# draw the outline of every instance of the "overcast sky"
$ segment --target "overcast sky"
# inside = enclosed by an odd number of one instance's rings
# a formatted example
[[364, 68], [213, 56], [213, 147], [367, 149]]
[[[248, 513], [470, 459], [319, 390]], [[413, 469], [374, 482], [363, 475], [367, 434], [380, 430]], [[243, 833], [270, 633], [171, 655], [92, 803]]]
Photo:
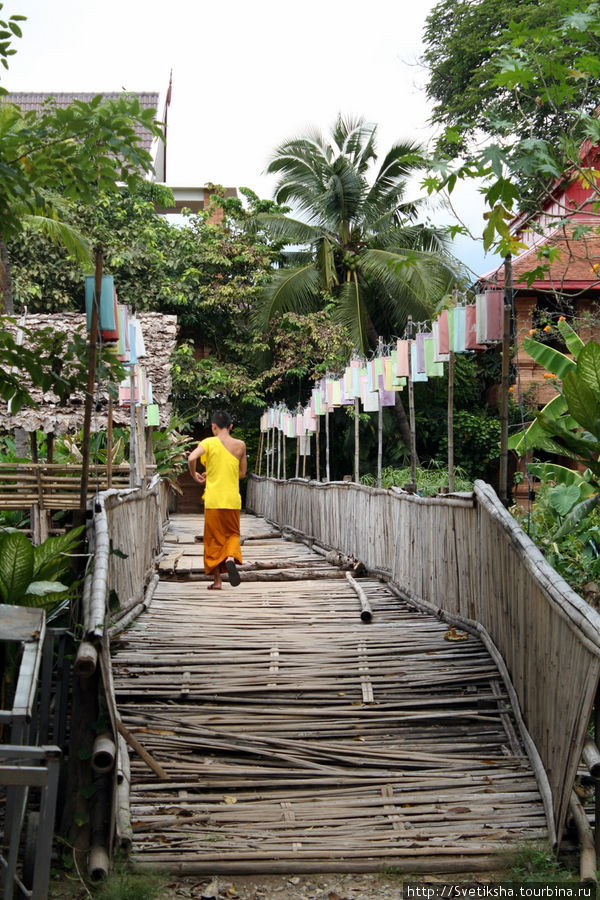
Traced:
[[[424, 89], [427, 74], [419, 64], [423, 23], [435, 0], [304, 0], [295, 4], [273, 0], [111, 0], [96, 4], [80, 0], [4, 0], [3, 16], [19, 13], [28, 17], [8, 72], [2, 74], [2, 85], [12, 91], [166, 91], [172, 69], [173, 87], [168, 126], [168, 182], [175, 186], [199, 186], [209, 182], [250, 187], [262, 196], [271, 197], [273, 181], [262, 174], [271, 154], [280, 143], [315, 126], [326, 132], [339, 111], [378, 124], [378, 147], [382, 156], [396, 139], [410, 139], [426, 144], [432, 135]], [[462, 242], [456, 253], [479, 272], [492, 267], [479, 246]], [[473, 189], [460, 200], [461, 213], [481, 233], [481, 205]], [[433, 213], [435, 221], [448, 221], [448, 214]]]

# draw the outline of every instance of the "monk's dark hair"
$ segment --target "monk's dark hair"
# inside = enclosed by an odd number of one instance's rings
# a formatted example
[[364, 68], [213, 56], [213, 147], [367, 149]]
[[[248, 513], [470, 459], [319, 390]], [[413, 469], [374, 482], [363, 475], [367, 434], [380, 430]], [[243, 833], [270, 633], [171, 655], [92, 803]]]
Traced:
[[232, 425], [232, 421], [231, 417], [227, 412], [223, 411], [217, 411], [212, 415], [211, 419], [211, 423], [216, 425], [219, 429], [228, 428]]

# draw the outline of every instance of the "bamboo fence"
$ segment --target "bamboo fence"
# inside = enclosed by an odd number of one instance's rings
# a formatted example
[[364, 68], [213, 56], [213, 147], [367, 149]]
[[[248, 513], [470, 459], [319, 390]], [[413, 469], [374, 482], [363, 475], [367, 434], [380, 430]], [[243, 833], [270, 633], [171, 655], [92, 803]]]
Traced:
[[273, 522], [298, 530], [323, 545], [361, 560], [368, 569], [388, 577], [401, 595], [478, 633], [509, 680], [511, 699], [517, 717], [522, 716], [528, 753], [557, 839], [561, 836], [594, 702], [600, 668], [600, 616], [572, 590], [551, 566], [498, 500], [490, 486], [478, 480], [472, 494], [453, 494], [424, 498], [395, 489], [379, 490], [347, 482], [321, 483], [298, 480], [282, 481], [250, 476], [247, 493], [247, 508]]
[[[0, 463], [0, 509], [26, 509], [31, 506], [37, 506], [41, 509], [52, 510], [78, 509], [80, 505], [82, 466], [69, 464], [27, 463]], [[97, 492], [107, 490], [109, 482], [109, 467], [105, 465], [90, 466], [89, 475], [88, 494], [90, 500]], [[111, 466], [110, 473], [112, 485], [116, 488], [129, 486], [130, 465]]]

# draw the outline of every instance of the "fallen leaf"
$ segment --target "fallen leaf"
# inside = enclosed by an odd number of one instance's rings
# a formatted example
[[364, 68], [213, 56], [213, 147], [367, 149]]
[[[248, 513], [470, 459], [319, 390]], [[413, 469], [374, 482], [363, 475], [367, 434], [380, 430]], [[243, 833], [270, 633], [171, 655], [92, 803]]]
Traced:
[[224, 795], [224, 802], [229, 805], [237, 803], [237, 797], [229, 795]]
[[453, 626], [445, 633], [444, 638], [449, 641], [460, 641], [467, 640], [469, 635], [464, 632], [458, 632]]

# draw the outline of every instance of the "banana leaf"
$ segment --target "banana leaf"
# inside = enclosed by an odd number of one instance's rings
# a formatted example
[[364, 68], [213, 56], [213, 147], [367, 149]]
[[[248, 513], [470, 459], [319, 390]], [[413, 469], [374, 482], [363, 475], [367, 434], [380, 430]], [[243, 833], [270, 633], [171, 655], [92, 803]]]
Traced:
[[579, 336], [566, 321], [559, 320], [557, 326], [564, 340], [569, 351], [577, 361], [579, 353], [585, 345]]
[[550, 481], [568, 486], [577, 485], [580, 492], [580, 499], [582, 500], [596, 492], [596, 488], [590, 484], [585, 475], [577, 470], [568, 468], [554, 463], [533, 463], [528, 465], [528, 469], [529, 473], [545, 482]]
[[596, 397], [600, 402], [600, 345], [593, 341], [589, 341], [584, 347], [579, 354], [577, 362], [577, 377], [586, 384], [589, 389]]
[[585, 519], [598, 503], [599, 494], [595, 494], [576, 505], [566, 517], [558, 529], [552, 536], [552, 540], [558, 540], [573, 531], [579, 523]]
[[[519, 455], [523, 455], [530, 449], [534, 447], [541, 447], [540, 441], [547, 439], [547, 433], [540, 423], [539, 416], [529, 425], [525, 432], [520, 432], [511, 436], [508, 442], [508, 448], [515, 451]], [[558, 394], [541, 410], [539, 415], [543, 414], [550, 419], [558, 419], [567, 409], [566, 401], [562, 394]]]
[[523, 349], [539, 364], [543, 366], [548, 372], [553, 374], [562, 379], [568, 371], [575, 369], [576, 363], [563, 353], [547, 345], [526, 336], [523, 342]]

